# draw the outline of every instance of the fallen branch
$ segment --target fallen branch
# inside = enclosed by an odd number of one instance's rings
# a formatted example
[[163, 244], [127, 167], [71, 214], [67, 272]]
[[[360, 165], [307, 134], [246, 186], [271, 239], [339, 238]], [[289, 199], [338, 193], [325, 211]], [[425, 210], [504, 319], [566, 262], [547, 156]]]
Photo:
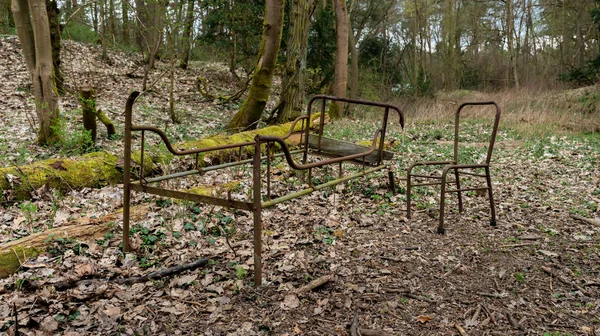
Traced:
[[361, 336], [390, 336], [392, 335], [382, 330], [380, 330], [364, 329], [360, 328], [359, 330]]
[[[0, 278], [6, 278], [15, 272], [29, 259], [35, 257], [44, 251], [46, 247], [54, 243], [55, 240], [61, 238], [68, 238], [78, 240], [88, 240], [101, 238], [107, 232], [111, 230], [111, 226], [106, 223], [113, 223], [121, 219], [122, 215], [121, 210], [98, 218], [81, 218], [67, 222], [60, 227], [55, 228], [40, 232], [0, 245]], [[133, 220], [141, 220], [149, 211], [149, 206], [136, 206], [131, 208], [131, 215]]]
[[299, 295], [306, 293], [315, 289], [335, 279], [335, 275], [333, 272], [332, 274], [326, 275], [316, 279], [312, 281], [308, 284], [302, 287], [298, 288], [295, 292], [298, 296]]
[[[90, 285], [103, 282], [109, 282], [122, 285], [129, 285], [152, 280], [159, 279], [181, 273], [188, 270], [194, 270], [207, 264], [210, 259], [206, 258], [189, 263], [172, 267], [165, 269], [153, 272], [143, 276], [110, 279], [106, 280], [98, 279], [89, 279], [73, 281], [67, 281], [55, 283], [53, 285], [57, 291], [63, 291], [83, 285], [89, 286]], [[43, 285], [39, 286], [32, 286], [33, 290], [44, 286]]]
[[403, 295], [403, 296], [417, 300], [426, 302], [431, 303], [435, 303], [436, 301], [432, 299], [419, 295], [414, 294], [407, 290], [402, 289], [388, 288], [384, 288], [383, 290], [387, 293], [395, 293]]
[[557, 274], [553, 271], [549, 267], [541, 266], [542, 271], [543, 271], [554, 278], [558, 279], [561, 282], [566, 285], [571, 286], [579, 290], [583, 293], [586, 293], [586, 290], [576, 284], [569, 281], [569, 280], [562, 276]]
[[584, 217], [578, 215], [572, 214], [571, 216], [572, 218], [594, 226], [600, 227], [600, 219], [592, 219]]

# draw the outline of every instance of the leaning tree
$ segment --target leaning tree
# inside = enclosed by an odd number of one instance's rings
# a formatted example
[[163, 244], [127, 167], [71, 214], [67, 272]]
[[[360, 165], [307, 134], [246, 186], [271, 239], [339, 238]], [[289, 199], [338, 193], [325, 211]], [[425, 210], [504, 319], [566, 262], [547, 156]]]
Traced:
[[235, 130], [256, 128], [268, 100], [279, 49], [282, 35], [284, 7], [284, 0], [267, 0], [265, 7], [265, 18], [263, 26], [263, 36], [258, 57], [258, 61], [253, 75], [252, 82], [248, 96], [241, 109], [234, 116], [228, 125], [228, 129]]

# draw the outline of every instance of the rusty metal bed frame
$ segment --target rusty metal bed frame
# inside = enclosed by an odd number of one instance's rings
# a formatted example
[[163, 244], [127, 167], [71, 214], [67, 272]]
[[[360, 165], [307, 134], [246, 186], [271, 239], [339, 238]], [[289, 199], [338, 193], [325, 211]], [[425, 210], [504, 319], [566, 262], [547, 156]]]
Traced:
[[[439, 219], [439, 224], [436, 232], [441, 234], [445, 233], [444, 223], [445, 197], [446, 193], [457, 193], [459, 212], [463, 213], [463, 207], [462, 192], [481, 190], [487, 190], [490, 204], [490, 226], [496, 226], [496, 217], [490, 171], [490, 164], [500, 119], [501, 110], [497, 103], [490, 101], [488, 102], [467, 102], [460, 105], [457, 109], [455, 114], [454, 153], [452, 160], [444, 161], [427, 161], [414, 163], [407, 169], [407, 187], [406, 194], [407, 218], [411, 219], [411, 192], [414, 187], [424, 186], [441, 185]], [[458, 150], [459, 144], [459, 129], [460, 113], [463, 108], [467, 106], [484, 106], [489, 105], [494, 106], [496, 111], [485, 162], [481, 163], [465, 164], [459, 164]], [[461, 188], [460, 179], [460, 174], [486, 179], [486, 187]], [[417, 166], [444, 166], [441, 176], [437, 175], [426, 175], [412, 173]], [[420, 179], [432, 179], [439, 181], [412, 184], [413, 178]], [[460, 171], [466, 169], [484, 169], [484, 174], [480, 174], [468, 171]], [[447, 175], [452, 170], [454, 171], [455, 179], [451, 181], [447, 181]], [[456, 189], [446, 189], [447, 184], [456, 183]]]
[[[391, 159], [391, 153], [384, 151], [384, 146], [390, 110], [398, 113], [401, 127], [404, 128], [404, 116], [401, 110], [395, 105], [321, 95], [313, 97], [308, 103], [307, 114], [294, 120], [289, 132], [284, 137], [260, 135], [256, 135], [254, 141], [188, 150], [177, 150], [172, 146], [165, 133], [156, 127], [134, 125], [132, 121], [133, 105], [140, 92], [134, 92], [128, 97], [125, 113], [124, 187], [123, 214], [123, 248], [126, 253], [130, 250], [129, 234], [131, 191], [143, 192], [161, 196], [249, 211], [253, 213], [254, 255], [254, 281], [256, 286], [262, 285], [262, 210], [280, 203], [353, 179], [387, 168], [390, 188], [394, 191], [394, 180], [393, 171], [382, 161]], [[331, 143], [330, 139], [323, 137], [327, 101], [340, 102], [384, 108], [382, 127], [376, 131], [370, 148], [339, 141]], [[221, 198], [162, 188], [151, 184], [163, 181], [217, 170], [244, 164], [252, 164], [252, 202], [239, 201], [231, 199], [230, 195], [226, 198]], [[159, 135], [169, 152], [176, 156], [195, 155], [194, 169], [151, 178], [144, 178], [144, 140], [146, 131]], [[275, 157], [283, 157], [289, 166], [295, 170], [308, 171], [308, 188], [271, 200], [271, 160]], [[198, 162], [200, 153], [238, 149], [240, 154], [237, 161], [206, 167], [199, 167]], [[337, 179], [317, 185], [313, 184], [311, 170], [338, 163], [339, 175]], [[131, 180], [132, 135], [134, 131], [141, 132], [141, 146], [139, 179]], [[321, 100], [320, 122], [316, 134], [311, 134], [310, 119], [313, 103], [317, 100]], [[298, 122], [301, 122], [300, 142], [299, 149], [291, 150], [285, 142], [292, 134]], [[344, 176], [342, 169], [343, 161], [361, 165], [362, 169], [356, 173]], [[261, 161], [266, 160], [266, 201], [261, 200], [263, 195]], [[254, 147], [252, 159], [242, 159], [242, 147]], [[335, 152], [337, 145], [349, 147], [350, 154]], [[275, 144], [279, 145], [282, 153], [272, 155], [271, 148]], [[314, 162], [308, 162], [309, 155], [327, 158]], [[292, 155], [302, 153], [301, 163], [297, 163]], [[261, 148], [265, 148], [265, 156], [261, 152]]]

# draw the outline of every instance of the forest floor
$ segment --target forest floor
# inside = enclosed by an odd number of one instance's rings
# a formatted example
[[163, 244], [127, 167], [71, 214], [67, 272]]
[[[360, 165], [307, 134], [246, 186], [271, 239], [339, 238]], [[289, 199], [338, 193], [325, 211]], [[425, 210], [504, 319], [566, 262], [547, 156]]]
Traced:
[[[458, 214], [455, 196], [447, 202], [446, 235], [436, 234], [439, 192], [435, 187], [415, 190], [413, 219], [406, 219], [404, 171], [414, 161], [451, 158], [453, 128], [446, 119], [409, 123], [403, 131], [396, 122], [389, 130], [390, 150], [396, 153], [390, 164], [397, 176], [397, 196], [388, 191], [386, 174], [382, 172], [264, 210], [263, 287], [253, 288], [252, 223], [251, 214], [134, 193], [133, 203], [150, 207], [144, 219], [132, 223], [134, 253], [123, 256], [120, 247], [121, 220], [109, 223], [111, 231], [93, 243], [59, 239], [41, 256], [9, 278], [0, 280], [0, 332], [14, 333], [14, 306], [18, 313], [19, 332], [26, 335], [47, 334], [83, 335], [88, 334], [170, 335], [175, 334], [234, 335], [350, 335], [352, 325], [393, 335], [439, 335], [460, 334], [457, 325], [470, 335], [595, 335], [600, 333], [600, 228], [572, 217], [600, 217], [600, 135], [561, 132], [526, 134], [512, 121], [501, 123], [491, 169], [499, 225], [490, 227], [487, 195], [466, 192], [464, 213]], [[64, 195], [51, 191], [23, 203], [0, 205], [0, 244], [82, 217], [99, 217], [120, 209], [123, 195], [118, 185], [97, 189], [75, 190]], [[26, 163], [39, 158], [69, 154], [36, 147], [27, 125], [19, 86], [26, 88], [27, 79], [19, 72], [20, 83], [13, 90], [0, 87], [0, 106], [4, 165]], [[203, 101], [200, 96], [183, 96], [179, 105], [184, 114], [182, 126], [172, 126], [170, 136], [196, 138], [219, 131], [237, 108]], [[461, 159], [479, 162], [487, 150], [481, 145], [489, 134], [489, 119], [474, 111], [463, 124]], [[216, 185], [240, 180], [232, 196], [241, 199], [250, 198], [250, 167], [242, 167], [183, 180], [172, 187], [181, 189], [194, 185]], [[370, 139], [380, 118], [363, 111], [356, 119], [327, 124], [327, 134], [353, 141]], [[201, 259], [211, 258], [206, 267], [157, 280], [121, 286], [108, 279], [135, 276]], [[127, 82], [122, 75], [117, 82], [97, 81], [114, 93], [99, 96], [117, 121], [128, 92], [139, 85], [140, 78]], [[300, 178], [283, 164], [274, 164], [274, 196], [304, 188]], [[142, 108], [142, 123], [163, 125], [168, 120], [163, 96], [157, 95]], [[294, 290], [320, 277], [335, 273], [335, 279], [303, 295], [294, 294]], [[66, 290], [55, 290], [54, 283], [94, 277], [99, 281]], [[194, 76], [211, 72], [197, 65], [181, 95], [192, 93]], [[313, 178], [324, 183], [338, 172], [332, 169], [320, 169]], [[100, 146], [118, 153], [121, 140], [103, 141]], [[4, 58], [0, 68], [5, 79], [13, 68]], [[77, 106], [73, 97], [62, 103], [66, 115], [68, 109]], [[119, 75], [132, 70], [125, 55]], [[214, 74], [228, 84], [226, 68]], [[0, 48], [14, 42], [2, 38]], [[20, 122], [7, 120], [22, 114]], [[98, 65], [98, 72], [113, 70]], [[345, 172], [359, 169], [348, 164]], [[90, 48], [74, 43], [70, 48]]]

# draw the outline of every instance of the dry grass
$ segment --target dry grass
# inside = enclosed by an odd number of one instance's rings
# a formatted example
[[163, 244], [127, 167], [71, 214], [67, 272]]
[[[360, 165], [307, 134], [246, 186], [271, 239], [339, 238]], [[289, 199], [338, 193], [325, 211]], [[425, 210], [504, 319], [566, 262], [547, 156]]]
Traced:
[[[405, 112], [408, 122], [418, 124], [436, 122], [447, 122], [453, 120], [455, 111], [459, 104], [469, 101], [496, 101], [502, 109], [502, 123], [504, 127], [510, 127], [524, 136], [535, 136], [572, 131], [581, 132], [591, 132], [600, 131], [600, 124], [597, 120], [600, 106], [600, 87], [593, 86], [579, 89], [544, 91], [533, 88], [525, 88], [489, 93], [464, 90], [438, 93], [434, 99], [421, 99], [408, 104], [400, 99], [393, 102], [399, 106], [405, 106]], [[490, 107], [465, 109], [464, 116], [468, 118], [491, 118], [494, 110]]]

